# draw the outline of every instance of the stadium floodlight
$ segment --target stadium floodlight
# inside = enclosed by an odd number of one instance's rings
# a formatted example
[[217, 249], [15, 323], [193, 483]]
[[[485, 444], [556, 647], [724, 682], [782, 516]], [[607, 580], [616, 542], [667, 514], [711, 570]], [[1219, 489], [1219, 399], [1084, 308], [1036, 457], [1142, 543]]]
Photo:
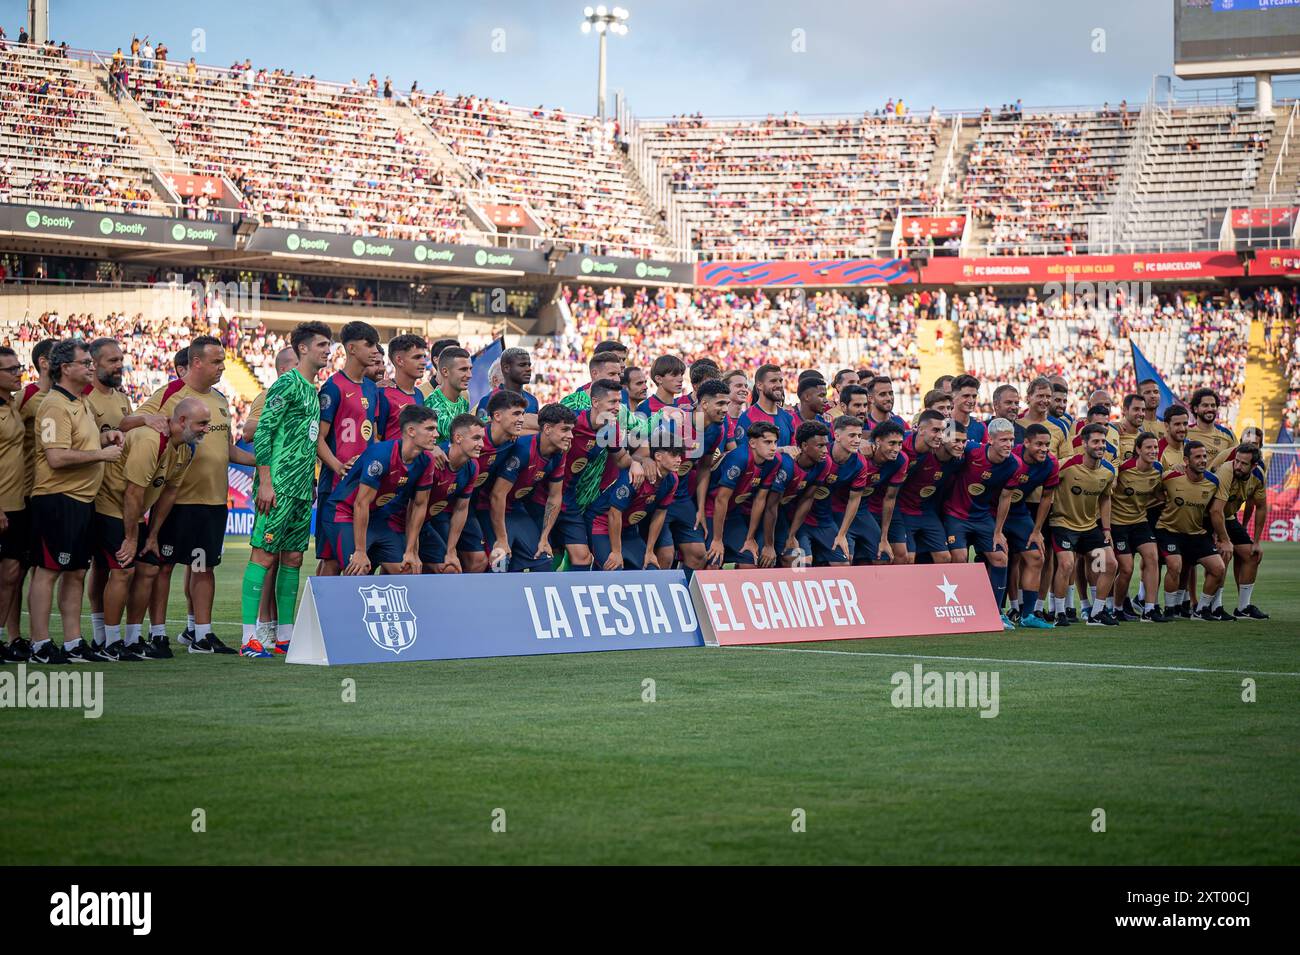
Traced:
[[603, 122], [606, 117], [606, 39], [609, 34], [624, 36], [628, 33], [628, 27], [626, 22], [630, 15], [625, 8], [615, 7], [611, 10], [602, 4], [594, 8], [589, 6], [584, 8], [584, 19], [580, 25], [582, 32], [587, 35], [594, 30], [600, 38], [598, 80], [598, 117]]

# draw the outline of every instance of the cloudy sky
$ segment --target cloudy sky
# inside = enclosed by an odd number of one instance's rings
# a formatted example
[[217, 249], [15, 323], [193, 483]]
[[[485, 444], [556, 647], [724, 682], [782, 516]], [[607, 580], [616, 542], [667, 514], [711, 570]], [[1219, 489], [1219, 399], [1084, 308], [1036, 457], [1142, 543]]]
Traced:
[[[1172, 0], [731, 0], [628, 0], [630, 34], [610, 39], [609, 88], [625, 90], [634, 113], [644, 116], [700, 111], [714, 115], [748, 115], [772, 112], [858, 112], [900, 95], [915, 108], [977, 109], [1021, 97], [1025, 106], [1142, 102], [1154, 73], [1172, 73]], [[399, 91], [418, 78], [421, 88], [485, 94], [520, 105], [561, 105], [572, 111], [593, 112], [598, 42], [578, 29], [585, 0], [369, 0], [222, 0], [218, 2], [119, 0], [51, 0], [51, 35], [74, 46], [107, 49], [128, 45], [132, 31], [166, 41], [173, 59], [185, 60], [200, 41], [207, 49], [192, 53], [200, 63], [227, 65], [237, 58], [339, 81], [391, 74]], [[0, 22], [13, 39], [25, 15], [26, 0], [0, 0]]]

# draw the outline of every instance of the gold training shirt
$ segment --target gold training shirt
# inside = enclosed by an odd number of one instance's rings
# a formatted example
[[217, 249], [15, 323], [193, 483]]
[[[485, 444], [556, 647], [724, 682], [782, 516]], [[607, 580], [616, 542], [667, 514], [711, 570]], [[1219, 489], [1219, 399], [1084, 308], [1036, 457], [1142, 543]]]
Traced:
[[48, 391], [41, 391], [38, 383], [30, 383], [25, 388], [18, 405], [24, 428], [23, 455], [23, 463], [25, 474], [25, 495], [30, 496], [34, 483], [35, 453], [35, 417]]
[[1167, 473], [1178, 470], [1182, 470], [1184, 466], [1183, 443], [1171, 441], [1166, 438], [1162, 438], [1159, 443], [1159, 462]]
[[198, 445], [192, 465], [187, 468], [181, 482], [176, 504], [227, 505], [229, 483], [228, 474], [231, 421], [228, 404], [224, 395], [215, 388], [205, 393], [196, 391], [180, 379], [175, 379], [159, 390], [137, 409], [140, 414], [160, 413], [170, 417], [178, 403], [188, 397], [198, 398], [208, 406], [210, 413], [210, 430]]
[[1209, 451], [1209, 457], [1212, 462], [1219, 454], [1237, 444], [1234, 434], [1231, 430], [1221, 425], [1215, 424], [1208, 431], [1202, 430], [1198, 427], [1189, 427], [1186, 438], [1187, 441], [1199, 441], [1206, 446]]
[[1233, 462], [1229, 459], [1214, 470], [1220, 488], [1219, 497], [1226, 502], [1224, 512], [1226, 517], [1236, 517], [1246, 501], [1252, 501], [1256, 508], [1267, 508], [1267, 490], [1264, 469], [1256, 464], [1245, 478], [1237, 478], [1233, 472]]
[[185, 444], [172, 448], [168, 436], [161, 435], [152, 429], [141, 427], [126, 433], [122, 457], [105, 465], [103, 481], [95, 500], [95, 508], [98, 513], [121, 519], [127, 481], [143, 488], [143, 508], [146, 512], [159, 498], [165, 485], [177, 486], [193, 457], [193, 447]]
[[1200, 481], [1193, 481], [1187, 472], [1179, 470], [1166, 473], [1163, 481], [1166, 497], [1166, 501], [1157, 524], [1158, 529], [1186, 535], [1197, 535], [1206, 533], [1205, 519], [1208, 508], [1219, 492], [1220, 486], [1219, 480], [1212, 472], [1206, 471]]
[[1061, 463], [1059, 475], [1060, 481], [1053, 499], [1049, 522], [1052, 526], [1083, 533], [1096, 527], [1099, 520], [1099, 507], [1101, 500], [1111, 495], [1111, 490], [1116, 478], [1116, 469], [1107, 461], [1101, 460], [1095, 468], [1089, 466], [1087, 457], [1077, 455]]
[[83, 399], [55, 385], [42, 402], [35, 426], [35, 469], [33, 495], [64, 494], [76, 500], [89, 503], [94, 500], [102, 480], [104, 463], [98, 461], [57, 469], [50, 467], [45, 449], [67, 449], [83, 451], [98, 451], [101, 446], [100, 432], [91, 411]]
[[98, 429], [102, 431], [118, 429], [123, 418], [131, 414], [130, 400], [122, 392], [115, 390], [105, 393], [92, 386], [84, 394], [85, 401], [95, 417]]
[[25, 435], [24, 423], [16, 402], [12, 395], [0, 393], [0, 511], [11, 512], [21, 511], [25, 508], [24, 496], [27, 486], [27, 480], [24, 451]]
[[1119, 466], [1112, 494], [1112, 520], [1115, 525], [1129, 525], [1147, 521], [1147, 510], [1157, 504], [1163, 477], [1163, 467], [1156, 461], [1150, 469], [1144, 471], [1139, 468], [1136, 461], [1127, 461]]
[[263, 389], [255, 398], [252, 403], [249, 410], [246, 421], [250, 423], [255, 431], [263, 410], [267, 394], [267, 389]]

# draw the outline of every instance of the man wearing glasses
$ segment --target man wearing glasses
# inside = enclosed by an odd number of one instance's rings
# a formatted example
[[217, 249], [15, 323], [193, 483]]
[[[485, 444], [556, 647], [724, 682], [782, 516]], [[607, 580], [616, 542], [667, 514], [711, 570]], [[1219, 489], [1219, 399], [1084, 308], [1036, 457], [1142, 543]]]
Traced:
[[[30, 662], [44, 664], [95, 663], [95, 655], [81, 639], [81, 610], [85, 572], [91, 560], [90, 525], [105, 463], [121, 456], [122, 434], [116, 430], [101, 431], [83, 395], [92, 378], [94, 363], [83, 340], [67, 338], [51, 348], [48, 362], [52, 386], [38, 412], [35, 430], [35, 477], [30, 506], [33, 534], [34, 566], [30, 594], [32, 646]], [[63, 648], [55, 647], [49, 638], [49, 621], [56, 578], [60, 580], [59, 600], [64, 636]]]

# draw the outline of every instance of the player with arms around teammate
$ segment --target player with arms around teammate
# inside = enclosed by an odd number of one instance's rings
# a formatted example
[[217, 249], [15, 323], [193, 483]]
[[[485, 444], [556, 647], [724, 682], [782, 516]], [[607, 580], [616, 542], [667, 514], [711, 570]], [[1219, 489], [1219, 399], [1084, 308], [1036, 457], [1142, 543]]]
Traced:
[[397, 440], [375, 443], [366, 451], [336, 488], [327, 506], [334, 508], [333, 520], [337, 535], [336, 548], [345, 576], [367, 576], [377, 563], [388, 575], [419, 574], [421, 567], [419, 545], [433, 474], [433, 462], [429, 453], [437, 444], [436, 413], [425, 406], [409, 405], [398, 415], [403, 437]]
[[578, 415], [560, 403], [543, 406], [538, 415], [540, 432], [518, 438], [498, 461], [489, 497], [490, 567], [514, 572], [549, 570], [553, 559], [550, 537], [562, 508], [565, 457], [573, 443], [573, 429]]
[[[1112, 550], [1111, 521], [1111, 492], [1116, 476], [1115, 467], [1105, 460], [1108, 443], [1106, 426], [1089, 424], [1081, 431], [1084, 452], [1061, 463], [1060, 479], [1049, 519], [1056, 559], [1052, 598], [1057, 627], [1070, 626], [1065, 610], [1066, 596], [1074, 579], [1076, 562], [1081, 554], [1088, 562], [1085, 568], [1088, 580], [1097, 587], [1099, 594], [1110, 593], [1117, 564]], [[1088, 625], [1115, 626], [1119, 624], [1099, 600], [1086, 621]]]
[[1010, 508], [1002, 528], [1015, 567], [1011, 590], [1019, 589], [1021, 594], [1018, 626], [1031, 629], [1052, 629], [1054, 625], [1046, 620], [1038, 611], [1039, 592], [1045, 564], [1044, 529], [1051, 512], [1052, 503], [1059, 480], [1059, 463], [1049, 450], [1056, 439], [1052, 429], [1036, 421], [1025, 426], [1024, 442], [1014, 450], [1026, 466], [1026, 473], [1020, 484], [1012, 491]]
[[[148, 580], [142, 582], [137, 604], [139, 619], [129, 620], [127, 637], [124, 642], [121, 630], [122, 615], [135, 584], [136, 558], [140, 550], [146, 512], [157, 525], [165, 520], [178, 493], [182, 475], [193, 459], [194, 449], [208, 431], [211, 410], [195, 397], [178, 402], [168, 423], [168, 435], [161, 436], [151, 428], [137, 428], [126, 434], [121, 457], [105, 466], [102, 484], [96, 498], [92, 529], [95, 545], [96, 573], [105, 576], [103, 600], [105, 642], [95, 653], [99, 659], [111, 662], [164, 658], [158, 647], [140, 640], [143, 611], [157, 566], [146, 564]], [[154, 551], [158, 546], [156, 537], [148, 537], [144, 544]]]
[[[1165, 502], [1156, 530], [1158, 545], [1166, 563], [1166, 615], [1182, 603], [1183, 593], [1179, 588], [1184, 576], [1184, 570], [1198, 564], [1205, 570], [1204, 587], [1191, 619], [1207, 621], [1236, 622], [1232, 616], [1214, 617], [1212, 610], [1214, 599], [1224, 581], [1227, 561], [1233, 550], [1225, 525], [1223, 513], [1227, 490], [1221, 488], [1217, 477], [1208, 470], [1209, 451], [1203, 443], [1193, 440], [1186, 443], [1184, 450], [1184, 468], [1166, 473], [1163, 478]], [[1213, 535], [1207, 528], [1208, 523], [1213, 529]]]
[[[1238, 588], [1239, 604], [1232, 616], [1239, 618], [1268, 619], [1269, 615], [1260, 610], [1252, 601], [1254, 587], [1262, 557], [1260, 544], [1267, 520], [1267, 487], [1260, 446], [1253, 443], [1245, 443], [1226, 453], [1227, 457], [1215, 470], [1224, 498], [1225, 528], [1233, 545], [1232, 567]], [[1247, 531], [1239, 516], [1243, 503], [1254, 520], [1253, 534]], [[1245, 429], [1242, 434], [1247, 434], [1258, 429]]]
[[[1159, 623], [1169, 623], [1156, 604], [1159, 568], [1155, 533], [1148, 519], [1148, 512], [1163, 502], [1162, 484], [1164, 471], [1158, 460], [1159, 440], [1153, 433], [1141, 431], [1132, 442], [1133, 457], [1120, 463], [1112, 496], [1113, 537], [1118, 566], [1114, 595], [1120, 620]], [[1143, 605], [1140, 614], [1128, 596], [1135, 556], [1141, 556]]]
[[478, 530], [477, 520], [470, 513], [470, 500], [475, 488], [488, 425], [473, 415], [459, 415], [452, 420], [450, 439], [445, 443], [446, 465], [433, 465], [428, 494], [416, 493], [408, 520], [424, 522], [419, 534], [419, 553], [424, 573], [462, 573], [458, 550], [467, 521], [474, 520], [474, 532]]
[[258, 611], [269, 567], [278, 560], [275, 582], [277, 615], [275, 652], [286, 653], [292, 636], [302, 560], [309, 538], [321, 409], [313, 381], [330, 360], [331, 338], [329, 327], [320, 322], [299, 323], [289, 338], [297, 361], [295, 367], [278, 378], [270, 387], [254, 437], [256, 518], [250, 536], [250, 555], [242, 586], [243, 655], [255, 658], [270, 656], [262, 641], [268, 633], [257, 629]]

